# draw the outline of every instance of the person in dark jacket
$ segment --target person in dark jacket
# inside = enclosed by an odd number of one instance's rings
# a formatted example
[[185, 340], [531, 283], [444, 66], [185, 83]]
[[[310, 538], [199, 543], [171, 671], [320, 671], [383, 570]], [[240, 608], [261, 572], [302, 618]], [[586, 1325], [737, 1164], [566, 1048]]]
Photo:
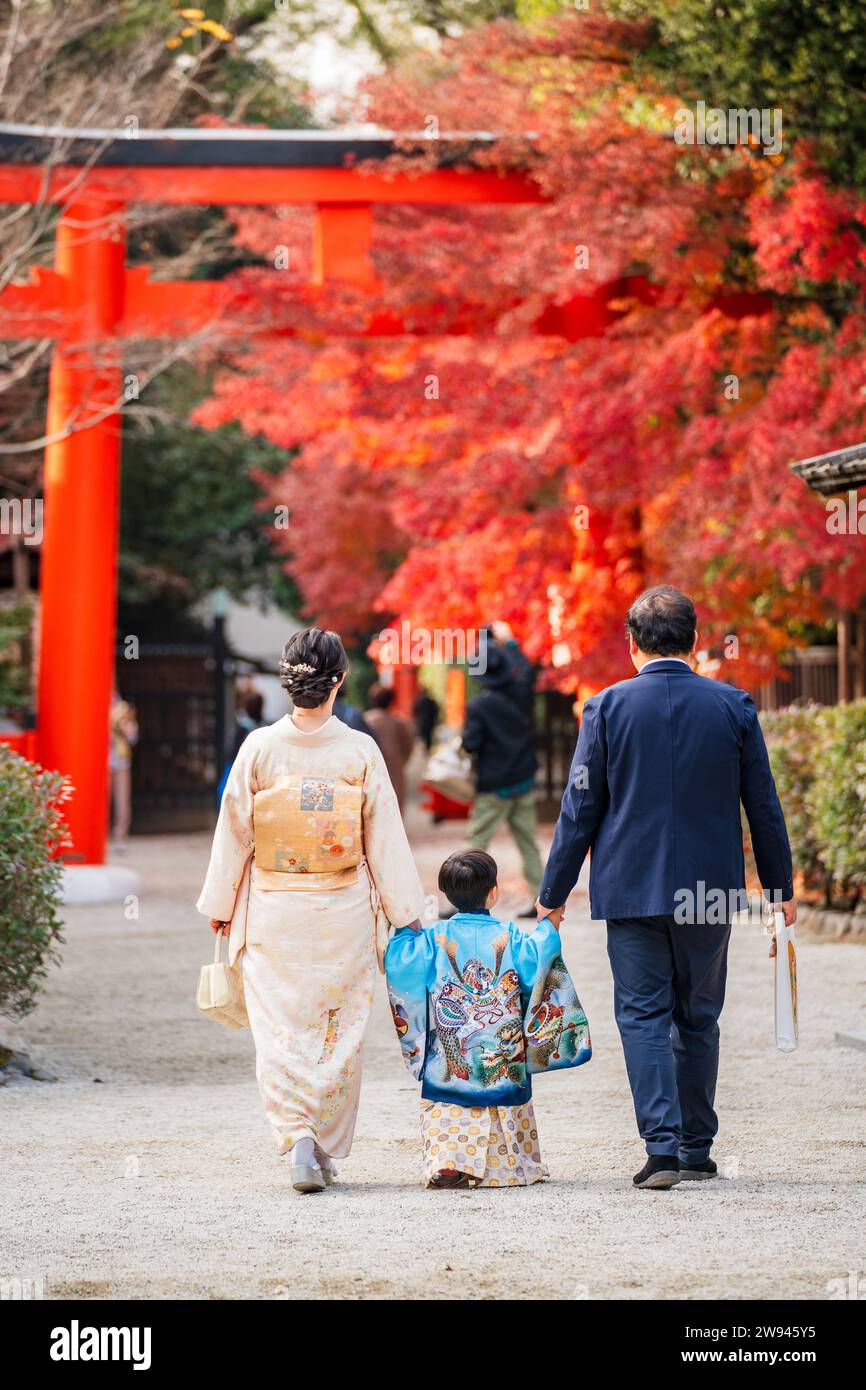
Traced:
[[333, 705], [333, 712], [336, 717], [352, 729], [370, 735], [378, 743], [376, 734], [359, 709], [339, 694]]
[[217, 795], [217, 806], [221, 804], [223, 794], [231, 769], [245, 739], [253, 730], [264, 727], [266, 723], [263, 717], [264, 709], [264, 698], [257, 690], [252, 689], [245, 692], [235, 716], [235, 723], [231, 744], [218, 786]]
[[[476, 796], [471, 815], [469, 833], [471, 846], [485, 851], [499, 825], [507, 825], [520, 851], [524, 874], [533, 900], [541, 885], [542, 867], [537, 841], [537, 821], [534, 782], [538, 764], [534, 749], [532, 714], [534, 671], [505, 623], [495, 623], [491, 630], [493, 639], [488, 646], [485, 672], [478, 676], [483, 690], [468, 703], [462, 739], [464, 749], [474, 757]], [[518, 915], [523, 918], [536, 915], [533, 907]]]
[[413, 706], [413, 714], [417, 735], [428, 752], [432, 749], [433, 735], [440, 718], [439, 704], [422, 684]]
[[714, 1105], [719, 1055], [719, 1018], [724, 1002], [728, 945], [733, 914], [747, 907], [740, 805], [745, 809], [762, 889], [791, 925], [796, 918], [791, 851], [755, 704], [746, 692], [692, 671], [697, 639], [695, 607], [687, 596], [668, 585], [645, 590], [633, 603], [627, 617], [630, 656], [638, 674], [588, 699], [539, 900], [538, 915], [558, 923], [587, 853], [590, 849], [590, 916], [607, 919], [608, 950], [614, 981], [614, 1003], [639, 1130], [649, 1158], [633, 1181], [636, 1187], [667, 1189], [682, 1180], [707, 1180], [718, 1172], [709, 1154], [718, 1126]]

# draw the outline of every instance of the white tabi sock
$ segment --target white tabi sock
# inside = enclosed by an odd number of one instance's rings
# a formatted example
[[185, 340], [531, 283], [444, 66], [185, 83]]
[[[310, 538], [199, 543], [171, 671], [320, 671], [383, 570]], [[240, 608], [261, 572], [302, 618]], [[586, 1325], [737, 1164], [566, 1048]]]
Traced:
[[316, 1152], [315, 1141], [311, 1138], [306, 1137], [295, 1142], [290, 1152], [290, 1159], [293, 1166], [320, 1167]]

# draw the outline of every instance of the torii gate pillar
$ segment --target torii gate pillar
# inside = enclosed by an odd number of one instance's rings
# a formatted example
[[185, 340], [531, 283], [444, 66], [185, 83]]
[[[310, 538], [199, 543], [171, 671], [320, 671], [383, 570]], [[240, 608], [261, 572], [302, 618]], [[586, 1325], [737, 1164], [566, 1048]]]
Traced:
[[117, 329], [123, 317], [125, 231], [122, 204], [87, 197], [67, 207], [58, 226], [55, 265], [59, 275], [66, 322], [52, 362], [47, 420], [48, 445], [45, 456], [44, 504], [38, 692], [40, 762], [69, 776], [75, 790], [66, 812], [73, 845], [68, 858], [95, 864], [104, 862], [108, 815], [108, 728], [114, 677], [121, 423], [118, 408], [123, 388]]

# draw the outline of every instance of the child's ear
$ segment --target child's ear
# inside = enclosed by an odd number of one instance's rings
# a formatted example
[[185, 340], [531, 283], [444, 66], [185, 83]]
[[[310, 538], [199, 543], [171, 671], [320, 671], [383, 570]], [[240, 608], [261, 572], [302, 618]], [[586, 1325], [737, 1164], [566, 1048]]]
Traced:
[[492, 907], [498, 899], [498, 884], [491, 889], [487, 897], [486, 904], [488, 908]]

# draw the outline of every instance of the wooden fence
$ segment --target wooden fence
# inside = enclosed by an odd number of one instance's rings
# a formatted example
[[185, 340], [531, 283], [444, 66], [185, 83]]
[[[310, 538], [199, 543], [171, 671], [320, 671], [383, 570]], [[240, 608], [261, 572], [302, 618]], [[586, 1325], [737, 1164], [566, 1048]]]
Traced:
[[[789, 674], [787, 678], [779, 677], [767, 682], [752, 693], [759, 710], [774, 710], [794, 704], [816, 703], [822, 705], [835, 705], [839, 698], [839, 674], [838, 649], [834, 646], [813, 646], [792, 651], [784, 662]], [[849, 662], [849, 690], [853, 688], [855, 676], [853, 655]]]

